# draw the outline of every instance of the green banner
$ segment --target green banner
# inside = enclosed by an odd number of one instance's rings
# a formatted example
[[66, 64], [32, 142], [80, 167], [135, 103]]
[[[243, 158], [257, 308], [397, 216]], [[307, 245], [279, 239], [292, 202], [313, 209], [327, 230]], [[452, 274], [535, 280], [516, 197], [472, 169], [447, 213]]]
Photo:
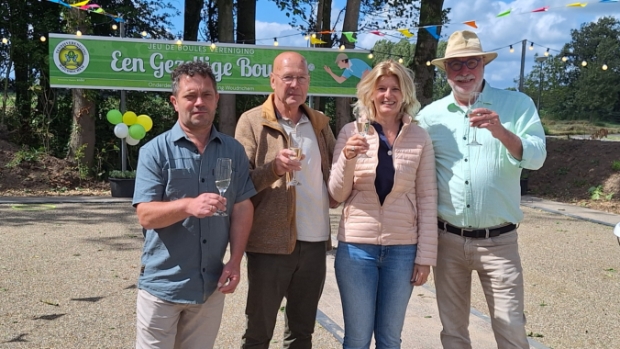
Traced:
[[354, 96], [357, 84], [364, 73], [371, 68], [372, 64], [367, 51], [313, 48], [257, 46], [253, 45], [221, 44], [213, 45], [197, 42], [185, 42], [180, 44], [170, 41], [49, 34], [50, 78], [52, 87], [98, 89], [158, 91], [171, 91], [170, 73], [178, 65], [184, 62], [197, 60], [208, 62], [215, 73], [219, 93], [250, 94], [266, 94], [272, 92], [269, 81], [273, 60], [279, 53], [292, 50], [301, 53], [307, 60], [311, 78], [309, 94], [319, 96]]

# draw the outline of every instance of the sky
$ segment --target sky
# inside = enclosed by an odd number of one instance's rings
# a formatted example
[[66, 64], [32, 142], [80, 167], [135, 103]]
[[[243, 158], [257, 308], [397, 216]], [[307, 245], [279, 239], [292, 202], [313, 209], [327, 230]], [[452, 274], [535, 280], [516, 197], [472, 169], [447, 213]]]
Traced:
[[[443, 27], [441, 40], [446, 40], [452, 32], [459, 30], [472, 30], [479, 35], [484, 51], [498, 51], [498, 58], [486, 67], [485, 77], [492, 86], [500, 88], [516, 87], [521, 63], [521, 41], [527, 40], [525, 64], [526, 75], [535, 63], [535, 54], [543, 55], [548, 48], [551, 55], [557, 55], [564, 45], [571, 41], [571, 30], [580, 28], [585, 23], [595, 22], [603, 16], [613, 16], [620, 19], [620, 2], [588, 2], [585, 7], [567, 7], [578, 0], [525, 0], [503, 1], [481, 0], [444, 0], [444, 8], [451, 8], [449, 15], [449, 23]], [[258, 0], [257, 7], [256, 34], [257, 45], [273, 45], [273, 37], [278, 37], [280, 47], [307, 47], [309, 42], [305, 40], [302, 33], [288, 25], [288, 19], [271, 0]], [[359, 33], [356, 46], [362, 49], [371, 49], [376, 41], [387, 38], [368, 33]], [[346, 0], [333, 0], [332, 18], [336, 18], [338, 13], [346, 4]], [[171, 32], [176, 33], [183, 30], [183, 19], [181, 15], [172, 21], [176, 28], [171, 28]], [[477, 29], [467, 26], [462, 22], [476, 20]], [[183, 0], [173, 0], [181, 11], [183, 13]], [[510, 15], [497, 18], [498, 13], [511, 10]], [[543, 12], [531, 12], [548, 5], [548, 10]], [[514, 48], [514, 53], [508, 52], [510, 43]], [[411, 26], [410, 31], [415, 34], [418, 29]], [[340, 29], [343, 23], [336, 23], [335, 28]], [[534, 42], [534, 49], [529, 51], [529, 45]], [[394, 31], [385, 33], [400, 35]], [[388, 39], [397, 41], [396, 37]]]

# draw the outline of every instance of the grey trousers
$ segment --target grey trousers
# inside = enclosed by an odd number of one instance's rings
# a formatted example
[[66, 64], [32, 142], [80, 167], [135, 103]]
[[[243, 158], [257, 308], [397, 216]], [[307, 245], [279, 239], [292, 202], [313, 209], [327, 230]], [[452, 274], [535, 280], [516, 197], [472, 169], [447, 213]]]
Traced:
[[326, 269], [326, 242], [307, 242], [297, 241], [294, 251], [288, 255], [253, 253], [247, 253], [248, 267], [248, 295], [246, 308], [247, 328], [243, 338], [242, 349], [255, 348], [268, 349], [272, 338], [278, 312], [283, 298], [287, 298], [285, 313], [285, 328], [283, 348], [290, 349], [312, 349], [312, 336], [315, 326], [318, 304], [324, 285]]

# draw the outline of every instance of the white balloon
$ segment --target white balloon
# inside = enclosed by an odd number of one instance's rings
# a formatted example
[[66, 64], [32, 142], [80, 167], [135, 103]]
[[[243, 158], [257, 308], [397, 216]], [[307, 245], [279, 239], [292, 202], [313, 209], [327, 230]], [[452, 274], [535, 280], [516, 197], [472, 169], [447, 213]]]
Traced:
[[123, 123], [120, 123], [116, 125], [114, 129], [114, 134], [119, 138], [124, 138], [128, 136], [128, 127], [127, 125]]
[[135, 139], [130, 136], [127, 136], [125, 139], [127, 144], [130, 145], [136, 145], [141, 141]]

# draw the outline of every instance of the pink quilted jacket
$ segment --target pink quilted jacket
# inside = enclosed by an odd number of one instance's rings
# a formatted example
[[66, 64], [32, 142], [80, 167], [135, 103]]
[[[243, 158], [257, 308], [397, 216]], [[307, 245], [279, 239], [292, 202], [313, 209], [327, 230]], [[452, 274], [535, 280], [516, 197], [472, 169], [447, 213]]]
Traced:
[[340, 202], [345, 202], [339, 227], [338, 240], [349, 243], [358, 243], [380, 245], [394, 245], [417, 244], [416, 264], [435, 266], [438, 240], [437, 233], [437, 191], [434, 153], [431, 140], [427, 132], [417, 125], [411, 122], [411, 118], [406, 114], [403, 118], [403, 127], [393, 144], [392, 155], [395, 171], [394, 186], [381, 207], [375, 184], [379, 136], [372, 126], [366, 138], [370, 146], [368, 154], [371, 158], [355, 158], [347, 160], [343, 153], [343, 149], [348, 138], [353, 134], [355, 127], [354, 123], [347, 124], [341, 130], [335, 147], [332, 168], [329, 180], [329, 192], [334, 199]]

